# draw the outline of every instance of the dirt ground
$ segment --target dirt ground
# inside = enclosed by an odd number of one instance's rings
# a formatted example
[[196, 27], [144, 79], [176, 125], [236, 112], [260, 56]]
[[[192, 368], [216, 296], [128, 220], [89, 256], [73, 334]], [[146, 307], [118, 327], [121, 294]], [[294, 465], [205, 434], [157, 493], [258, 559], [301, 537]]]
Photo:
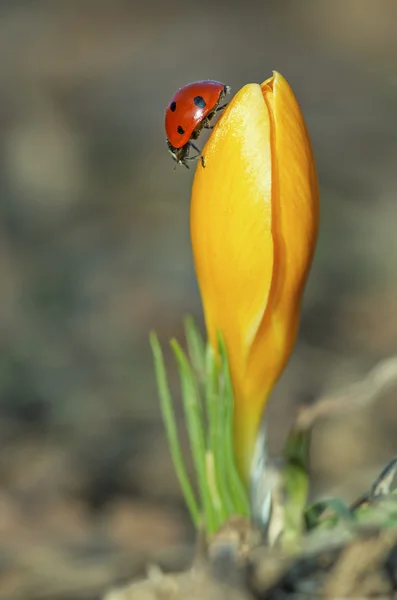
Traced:
[[[191, 173], [174, 169], [165, 144], [163, 124], [164, 108], [175, 90], [189, 81], [210, 78], [226, 82], [235, 91], [248, 82], [261, 82], [277, 69], [289, 80], [301, 104], [313, 142], [320, 180], [322, 211], [318, 248], [307, 291], [298, 346], [267, 408], [271, 451], [279, 451], [297, 406], [362, 377], [379, 360], [396, 353], [397, 159], [397, 4], [392, 0], [301, 0], [210, 2], [99, 0], [0, 1], [0, 270], [2, 289], [0, 313], [0, 600], [88, 599], [101, 598], [109, 587], [144, 574], [148, 562], [182, 570], [192, 560], [194, 537], [172, 468], [161, 424], [147, 333], [155, 328], [164, 344], [171, 336], [182, 337], [182, 317], [189, 312], [203, 322], [190, 249], [188, 220]], [[316, 430], [313, 454], [313, 494], [339, 492], [350, 500], [366, 488], [379, 466], [396, 454], [397, 394], [390, 391], [368, 410], [325, 423]], [[177, 369], [167, 353], [172, 388], [178, 396]]]

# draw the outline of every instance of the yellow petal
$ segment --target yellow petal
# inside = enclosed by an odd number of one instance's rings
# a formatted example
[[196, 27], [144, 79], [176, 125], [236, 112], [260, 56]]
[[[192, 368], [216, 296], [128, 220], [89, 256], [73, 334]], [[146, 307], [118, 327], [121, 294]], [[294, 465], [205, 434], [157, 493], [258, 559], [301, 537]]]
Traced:
[[208, 332], [212, 343], [216, 346], [217, 329], [223, 331], [238, 388], [243, 385], [238, 376], [240, 365], [245, 363], [247, 352], [265, 308], [270, 288], [273, 265], [273, 243], [271, 233], [271, 152], [269, 132], [270, 120], [259, 85], [247, 85], [236, 95], [227, 108], [221, 122], [214, 130], [204, 150], [206, 167], [197, 169], [193, 187], [191, 207], [191, 234], [197, 274], [202, 296]]
[[217, 332], [222, 331], [228, 352], [235, 397], [235, 449], [241, 471], [248, 476], [256, 436], [265, 402], [289, 356], [297, 331], [300, 299], [314, 247], [318, 215], [318, 196], [314, 162], [303, 118], [290, 87], [282, 77], [276, 73], [261, 86], [254, 84], [247, 85], [236, 94], [221, 117], [203, 151], [206, 167], [198, 166], [194, 180], [191, 205], [191, 232], [193, 252], [209, 338], [215, 349]]

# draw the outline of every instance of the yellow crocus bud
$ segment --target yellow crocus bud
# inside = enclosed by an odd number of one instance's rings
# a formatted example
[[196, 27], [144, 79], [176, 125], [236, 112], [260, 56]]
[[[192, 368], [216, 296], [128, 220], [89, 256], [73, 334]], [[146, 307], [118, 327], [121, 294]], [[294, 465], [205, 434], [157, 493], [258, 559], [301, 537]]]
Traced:
[[230, 102], [215, 127], [203, 151], [205, 168], [199, 163], [194, 180], [191, 203], [191, 234], [194, 258], [209, 340], [216, 350], [218, 330], [222, 333], [228, 353], [235, 398], [234, 434], [237, 463], [244, 478], [248, 480], [255, 442], [265, 404], [291, 353], [297, 334], [302, 294], [311, 263], [316, 241], [319, 216], [319, 191], [314, 158], [309, 137], [299, 105], [287, 81], [278, 72], [261, 85], [251, 83], [243, 87]]

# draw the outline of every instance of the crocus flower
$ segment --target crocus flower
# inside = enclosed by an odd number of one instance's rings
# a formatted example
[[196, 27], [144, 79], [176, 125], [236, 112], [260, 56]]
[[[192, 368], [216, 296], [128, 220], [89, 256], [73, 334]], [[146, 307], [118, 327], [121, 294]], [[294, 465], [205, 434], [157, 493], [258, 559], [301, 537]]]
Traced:
[[218, 121], [203, 151], [205, 168], [199, 163], [194, 180], [191, 203], [191, 234], [194, 258], [209, 339], [216, 351], [218, 331], [222, 333], [228, 353], [235, 398], [234, 435], [237, 463], [244, 478], [248, 480], [255, 442], [265, 404], [291, 353], [298, 330], [301, 299], [316, 243], [319, 212], [319, 195], [315, 164], [308, 133], [297, 101], [287, 81], [278, 72], [262, 84], [247, 84], [235, 95]]

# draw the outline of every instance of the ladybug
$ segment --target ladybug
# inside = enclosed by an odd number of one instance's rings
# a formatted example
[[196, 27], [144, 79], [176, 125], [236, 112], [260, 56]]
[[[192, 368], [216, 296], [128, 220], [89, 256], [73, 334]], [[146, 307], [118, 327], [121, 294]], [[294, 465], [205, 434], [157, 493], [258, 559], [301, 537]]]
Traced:
[[[165, 118], [165, 126], [168, 148], [174, 160], [179, 164], [189, 168], [187, 161], [194, 160], [201, 158], [202, 166], [206, 165], [200, 150], [195, 145], [192, 140], [197, 140], [203, 128], [212, 129], [210, 123], [217, 112], [224, 109], [227, 104], [220, 106], [220, 103], [232, 89], [228, 86], [214, 80], [205, 80], [188, 84], [175, 93], [166, 109]], [[191, 147], [198, 153], [193, 156], [189, 156]]]

